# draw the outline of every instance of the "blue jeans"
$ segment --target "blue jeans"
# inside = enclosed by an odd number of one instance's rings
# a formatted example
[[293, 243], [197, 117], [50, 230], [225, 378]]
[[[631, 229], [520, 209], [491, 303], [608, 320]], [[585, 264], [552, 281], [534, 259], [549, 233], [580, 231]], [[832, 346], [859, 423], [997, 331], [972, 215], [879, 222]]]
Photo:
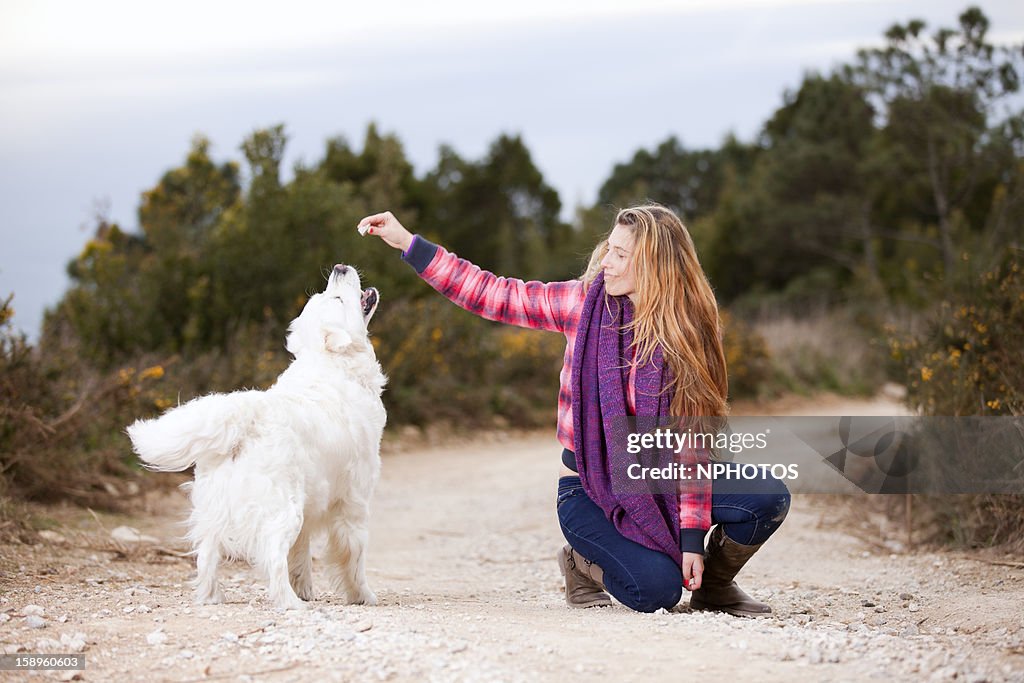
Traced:
[[[605, 587], [614, 598], [631, 609], [642, 612], [654, 612], [661, 608], [670, 609], [678, 603], [683, 591], [681, 567], [668, 555], [645, 547], [622, 536], [601, 510], [585, 493], [578, 476], [560, 478], [558, 487], [557, 512], [563, 534], [572, 547], [603, 570]], [[767, 474], [760, 481], [743, 481], [743, 493], [735, 492], [735, 480], [715, 480], [712, 487], [712, 524], [721, 524], [726, 535], [732, 540], [745, 545], [755, 545], [764, 542], [781, 524], [789, 510], [790, 496], [784, 482]]]

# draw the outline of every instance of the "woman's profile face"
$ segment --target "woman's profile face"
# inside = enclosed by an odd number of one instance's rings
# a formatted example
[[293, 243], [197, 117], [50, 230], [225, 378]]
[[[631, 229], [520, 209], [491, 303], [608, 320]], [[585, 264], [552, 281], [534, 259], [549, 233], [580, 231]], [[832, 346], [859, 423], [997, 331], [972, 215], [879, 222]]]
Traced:
[[635, 279], [633, 265], [633, 253], [634, 241], [631, 229], [621, 224], [617, 224], [612, 231], [608, 239], [608, 251], [600, 263], [604, 273], [606, 292], [613, 296], [628, 296], [635, 301]]

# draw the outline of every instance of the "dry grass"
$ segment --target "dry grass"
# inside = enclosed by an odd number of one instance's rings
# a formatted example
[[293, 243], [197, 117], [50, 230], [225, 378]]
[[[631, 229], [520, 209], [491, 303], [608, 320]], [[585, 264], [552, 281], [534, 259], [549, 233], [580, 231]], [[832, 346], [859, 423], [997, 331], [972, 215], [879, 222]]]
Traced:
[[[1024, 558], [1024, 538], [1019, 531], [1024, 525], [1024, 496], [987, 494], [965, 495], [909, 495], [892, 494], [885, 495], [845, 496], [835, 495], [816, 497], [828, 515], [823, 513], [822, 524], [834, 525], [882, 552], [903, 552], [910, 550], [953, 548], [972, 551], [973, 559]], [[984, 550], [980, 556], [975, 553]]]
[[871, 395], [885, 382], [884, 356], [880, 346], [872, 341], [871, 335], [858, 325], [851, 314], [843, 311], [819, 311], [802, 317], [786, 314], [757, 318], [752, 327], [765, 341], [773, 366], [772, 382], [774, 393], [780, 394], [788, 391], [807, 394], [822, 390], [847, 395]]

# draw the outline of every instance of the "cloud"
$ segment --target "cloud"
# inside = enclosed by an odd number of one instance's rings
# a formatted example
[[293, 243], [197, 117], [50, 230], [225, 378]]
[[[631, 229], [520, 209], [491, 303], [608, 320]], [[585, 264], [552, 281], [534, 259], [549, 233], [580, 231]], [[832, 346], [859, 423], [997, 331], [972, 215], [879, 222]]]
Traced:
[[735, 10], [740, 17], [745, 10], [830, 5], [855, 5], [872, 0], [632, 0], [628, 4], [617, 0], [518, 0], [514, 2], [494, 3], [471, 0], [434, 0], [428, 3], [403, 0], [376, 0], [372, 2], [326, 2], [322, 0], [293, 0], [286, 5], [274, 0], [219, 1], [185, 0], [160, 4], [130, 0], [95, 0], [85, 3], [71, 3], [59, 0], [21, 0], [5, 4], [0, 30], [0, 69], [30, 65], [52, 67], [83, 62], [107, 62], [127, 58], [144, 61], [222, 58], [245, 53], [324, 47], [355, 40], [365, 43], [368, 49], [387, 51], [416, 36], [477, 28], [506, 28], [514, 24], [556, 24], [570, 21]]

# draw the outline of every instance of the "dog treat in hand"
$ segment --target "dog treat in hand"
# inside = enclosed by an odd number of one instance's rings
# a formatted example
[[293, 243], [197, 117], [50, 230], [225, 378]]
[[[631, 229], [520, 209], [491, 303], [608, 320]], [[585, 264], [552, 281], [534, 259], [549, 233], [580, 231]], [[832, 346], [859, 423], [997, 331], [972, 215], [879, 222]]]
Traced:
[[367, 223], [367, 224], [358, 226], [358, 230], [361, 236], [365, 236], [370, 229], [371, 225]]

